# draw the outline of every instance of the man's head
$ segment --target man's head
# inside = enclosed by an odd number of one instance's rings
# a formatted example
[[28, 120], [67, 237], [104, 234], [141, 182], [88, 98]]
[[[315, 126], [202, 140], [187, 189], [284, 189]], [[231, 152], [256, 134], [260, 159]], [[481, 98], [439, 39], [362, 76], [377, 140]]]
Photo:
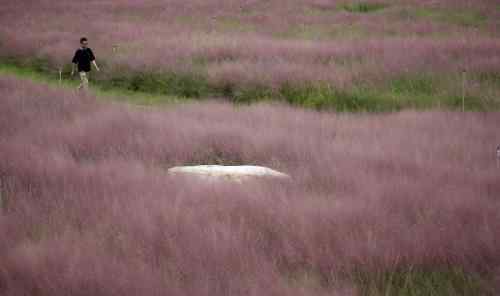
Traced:
[[88, 41], [86, 37], [82, 37], [81, 39], [80, 37], [80, 44], [82, 48], [86, 48], [88, 44]]

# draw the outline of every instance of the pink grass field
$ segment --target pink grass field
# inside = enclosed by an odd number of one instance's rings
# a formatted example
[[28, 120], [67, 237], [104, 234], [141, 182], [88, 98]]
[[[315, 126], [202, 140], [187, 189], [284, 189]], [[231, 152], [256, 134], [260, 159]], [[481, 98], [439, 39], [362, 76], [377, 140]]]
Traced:
[[[463, 69], [468, 70], [473, 81], [479, 83], [480, 77], [496, 76], [500, 68], [500, 9], [496, 0], [432, 0], [356, 1], [371, 4], [383, 3], [383, 9], [367, 13], [355, 13], [347, 11], [342, 7], [357, 2], [334, 0], [276, 0], [270, 1], [248, 0], [150, 0], [146, 1], [128, 0], [59, 1], [51, 0], [30, 1], [22, 0], [3, 0], [0, 9], [0, 57], [14, 56], [23, 59], [35, 57], [48, 58], [54, 69], [68, 64], [81, 36], [88, 36], [100, 62], [105, 63], [104, 75], [111, 75], [128, 70], [144, 72], [154, 71], [194, 72], [206, 76], [212, 84], [241, 86], [253, 84], [275, 87], [284, 83], [325, 82], [342, 89], [360, 84], [382, 88], [387, 82], [400, 77], [429, 76], [444, 80], [442, 87], [444, 91], [453, 92], [461, 86], [460, 74]], [[498, 96], [500, 92], [498, 87], [480, 85], [483, 91], [475, 91], [475, 97]]]
[[[0, 243], [0, 294], [8, 296], [35, 295], [358, 295], [358, 288], [350, 275], [358, 272], [377, 274], [407, 269], [434, 270], [454, 268], [491, 277], [491, 288], [498, 292], [500, 281], [500, 172], [495, 163], [495, 150], [500, 141], [500, 113], [405, 112], [373, 115], [321, 113], [277, 105], [257, 105], [241, 107], [215, 102], [185, 104], [162, 109], [153, 109], [98, 102], [95, 98], [6, 76], [0, 76], [0, 180], [1, 184]], [[267, 166], [291, 174], [293, 182], [255, 181], [239, 185], [231, 183], [209, 184], [167, 175], [166, 170], [170, 166], [194, 163], [241, 163]]]

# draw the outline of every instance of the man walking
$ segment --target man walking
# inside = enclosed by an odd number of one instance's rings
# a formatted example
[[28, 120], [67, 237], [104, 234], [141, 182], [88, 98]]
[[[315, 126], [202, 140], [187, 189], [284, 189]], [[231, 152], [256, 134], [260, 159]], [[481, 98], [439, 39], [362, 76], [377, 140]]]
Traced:
[[87, 38], [83, 37], [80, 40], [80, 48], [76, 50], [75, 54], [72, 60], [73, 66], [72, 64], [72, 69], [71, 74], [73, 77], [75, 70], [75, 66], [77, 66], [81, 81], [80, 85], [77, 87], [79, 91], [82, 87], [84, 90], [88, 90], [88, 75], [91, 70], [91, 63], [93, 64], [97, 71], [101, 71], [100, 70], [96, 63], [94, 55], [92, 51], [88, 46], [88, 42]]

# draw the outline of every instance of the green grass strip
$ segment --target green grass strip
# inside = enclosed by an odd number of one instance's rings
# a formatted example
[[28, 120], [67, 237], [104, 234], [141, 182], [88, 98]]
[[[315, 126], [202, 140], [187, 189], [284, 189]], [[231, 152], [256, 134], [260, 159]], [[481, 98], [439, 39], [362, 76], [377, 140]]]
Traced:
[[[211, 84], [203, 75], [196, 73], [152, 72], [141, 72], [129, 70], [115, 70], [110, 73], [102, 73], [92, 72], [91, 79], [92, 92], [101, 97], [108, 97], [140, 105], [153, 105], [183, 102], [187, 100], [201, 100], [206, 98], [221, 97], [238, 104], [248, 104], [264, 101], [281, 101], [292, 105], [311, 109], [344, 112], [391, 112], [406, 109], [417, 109], [422, 110], [435, 108], [460, 110], [462, 106], [462, 97], [458, 92], [449, 93], [441, 91], [443, 85], [439, 78], [424, 75], [403, 77], [388, 81], [387, 85], [378, 87], [354, 86], [349, 89], [338, 89], [326, 83], [317, 82], [285, 83], [276, 88], [260, 85]], [[70, 67], [63, 68], [63, 79], [59, 82], [59, 72], [50, 66], [49, 60], [37, 58], [25, 60], [0, 58], [0, 72], [8, 73], [38, 81], [42, 81], [68, 88], [75, 88], [79, 84], [77, 77], [69, 77]], [[478, 98], [467, 96], [465, 100], [465, 110], [472, 111], [498, 110], [500, 104], [484, 102]], [[489, 81], [497, 78], [488, 77]]]

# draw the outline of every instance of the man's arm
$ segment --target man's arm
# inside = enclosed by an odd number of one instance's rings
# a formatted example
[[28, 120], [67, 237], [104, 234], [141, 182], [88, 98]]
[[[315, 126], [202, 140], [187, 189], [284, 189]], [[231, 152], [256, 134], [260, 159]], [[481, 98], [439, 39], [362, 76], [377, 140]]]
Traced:
[[99, 70], [100, 72], [100, 69], [97, 64], [95, 60], [95, 58], [92, 62], [92, 63], [98, 72]]
[[89, 47], [88, 51], [89, 50], [91, 61], [97, 71], [100, 71], [99, 66], [98, 68], [97, 64], [95, 60], [95, 57], [92, 50]]
[[75, 70], [75, 69], [77, 65], [76, 63], [72, 63], [71, 77], [72, 75], [73, 77]]

